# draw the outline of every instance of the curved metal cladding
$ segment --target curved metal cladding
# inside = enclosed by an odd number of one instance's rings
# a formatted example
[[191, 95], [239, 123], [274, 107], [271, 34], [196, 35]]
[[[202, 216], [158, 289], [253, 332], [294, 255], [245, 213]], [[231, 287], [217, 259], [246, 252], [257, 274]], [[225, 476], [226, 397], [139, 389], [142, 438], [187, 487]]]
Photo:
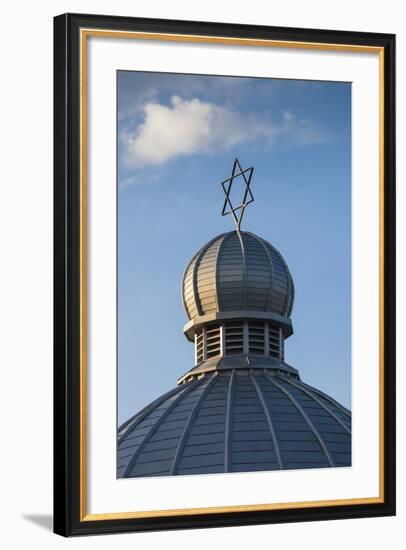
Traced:
[[184, 305], [189, 319], [210, 313], [246, 310], [250, 311], [273, 312], [285, 316], [290, 316], [292, 310], [294, 297], [294, 284], [288, 268], [282, 256], [270, 243], [250, 232], [232, 231], [216, 237], [201, 249], [192, 259], [185, 272], [182, 285]]
[[262, 370], [232, 370], [208, 374], [197, 380], [177, 387], [152, 403], [122, 425], [119, 430], [117, 476], [124, 477], [192, 474], [351, 466], [351, 413], [327, 395], [301, 382], [284, 375], [268, 374]]

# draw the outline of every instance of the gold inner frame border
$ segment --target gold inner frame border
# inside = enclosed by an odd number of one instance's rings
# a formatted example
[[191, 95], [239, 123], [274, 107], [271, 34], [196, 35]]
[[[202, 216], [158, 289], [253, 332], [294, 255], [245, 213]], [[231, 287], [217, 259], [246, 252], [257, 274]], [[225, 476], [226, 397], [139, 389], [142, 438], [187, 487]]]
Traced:
[[[352, 505], [371, 505], [384, 502], [384, 373], [384, 189], [384, 47], [342, 44], [225, 37], [219, 36], [187, 35], [172, 33], [161, 33], [80, 28], [80, 35], [80, 522], [92, 521], [184, 516], [238, 512], [285, 510]], [[207, 43], [242, 46], [253, 46], [365, 53], [377, 53], [379, 57], [379, 496], [346, 499], [260, 504], [155, 510], [146, 510], [130, 512], [116, 512], [92, 514], [87, 513], [87, 245], [87, 61], [87, 41], [88, 37], [95, 37], [184, 42]]]

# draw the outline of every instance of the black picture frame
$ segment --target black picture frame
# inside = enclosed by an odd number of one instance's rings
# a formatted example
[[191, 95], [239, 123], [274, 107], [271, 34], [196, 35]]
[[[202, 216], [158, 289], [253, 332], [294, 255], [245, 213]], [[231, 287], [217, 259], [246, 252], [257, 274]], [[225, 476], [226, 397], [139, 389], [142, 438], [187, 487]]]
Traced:
[[[368, 33], [199, 22], [76, 14], [64, 14], [54, 18], [54, 533], [65, 536], [171, 529], [181, 529], [367, 517], [395, 515], [395, 219], [395, 35]], [[81, 28], [241, 38], [274, 40], [304, 43], [369, 46], [381, 48], [384, 56], [384, 126], [383, 131], [384, 231], [383, 254], [384, 261], [383, 318], [384, 371], [383, 420], [384, 435], [383, 448], [383, 499], [380, 503], [308, 507], [293, 509], [241, 511], [179, 515], [172, 517], [86, 520], [81, 513], [81, 447], [82, 439], [80, 414], [81, 400], [80, 291], [80, 154], [80, 32]]]

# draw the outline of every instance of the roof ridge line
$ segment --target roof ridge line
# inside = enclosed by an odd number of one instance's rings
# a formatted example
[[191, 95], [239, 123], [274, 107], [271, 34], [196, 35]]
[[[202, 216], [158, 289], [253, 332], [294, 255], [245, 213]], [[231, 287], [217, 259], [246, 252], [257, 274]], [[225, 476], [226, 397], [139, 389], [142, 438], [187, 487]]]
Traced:
[[270, 376], [265, 373], [263, 374], [267, 379], [270, 382], [286, 395], [301, 414], [315, 436], [321, 447], [325, 455], [330, 466], [334, 468], [334, 463], [331, 457], [330, 453], [325, 444], [324, 440], [323, 440], [305, 411], [297, 401], [291, 394], [291, 393], [278, 383], [276, 381], [272, 380]]
[[133, 419], [134, 423], [119, 439], [116, 445], [119, 447], [122, 442], [127, 439], [128, 435], [132, 433], [136, 426], [150, 414], [155, 407], [158, 406], [168, 398], [180, 391], [185, 389], [180, 386], [176, 386], [144, 407], [137, 413], [131, 417], [118, 428], [118, 431], [120, 431], [130, 424]]
[[312, 392], [313, 392], [324, 398], [328, 401], [329, 401], [338, 408], [347, 416], [350, 418], [352, 418], [351, 412], [342, 405], [340, 403], [330, 396], [322, 391], [309, 385], [304, 382], [301, 383]]
[[225, 424], [225, 433], [224, 456], [224, 471], [229, 473], [230, 469], [231, 449], [231, 432], [232, 420], [231, 409], [233, 402], [233, 396], [232, 392], [233, 388], [235, 373], [235, 368], [230, 377], [227, 393], [226, 413]]
[[266, 404], [265, 398], [261, 389], [257, 381], [250, 371], [249, 375], [252, 382], [256, 390], [259, 399], [263, 408], [265, 416], [267, 420], [268, 426], [274, 446], [275, 452], [279, 466], [279, 469], [284, 469], [283, 463], [280, 451], [279, 444], [277, 440], [276, 434], [270, 414]]
[[248, 287], [248, 274], [246, 256], [246, 252], [242, 235], [239, 229], [235, 230], [237, 235], [240, 242], [242, 258], [243, 274], [243, 297], [242, 295], [243, 301], [243, 309], [247, 309]]
[[130, 460], [123, 474], [123, 477], [131, 477], [130, 475], [131, 471], [135, 464], [138, 458], [145, 446], [163, 422], [172, 411], [182, 400], [186, 396], [197, 386], [201, 383], [202, 379], [199, 379], [193, 382], [192, 382], [190, 386], [175, 399], [163, 413], [159, 418], [150, 428], [140, 443]]
[[171, 475], [176, 475], [181, 455], [186, 445], [186, 437], [188, 436], [201, 407], [204, 398], [208, 392], [218, 380], [218, 376], [214, 373], [209, 380], [206, 386], [203, 390], [201, 394], [192, 408], [187, 421], [178, 442], [172, 464], [170, 472]]
[[288, 378], [287, 377], [285, 381], [298, 389], [313, 399], [326, 411], [344, 428], [347, 433], [351, 435], [351, 431], [338, 416], [325, 405], [321, 402], [319, 398], [312, 394], [308, 389], [304, 388], [302, 388], [298, 383], [294, 382]]

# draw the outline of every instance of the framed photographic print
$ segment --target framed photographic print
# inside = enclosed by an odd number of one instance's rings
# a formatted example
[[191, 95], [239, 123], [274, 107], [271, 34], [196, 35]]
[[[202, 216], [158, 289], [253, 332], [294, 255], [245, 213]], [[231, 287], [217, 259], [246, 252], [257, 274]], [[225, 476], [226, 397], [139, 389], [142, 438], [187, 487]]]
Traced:
[[394, 35], [70, 14], [55, 17], [55, 158], [54, 503], [55, 532], [64, 536], [148, 530], [190, 528], [394, 515], [395, 511], [395, 43]]

